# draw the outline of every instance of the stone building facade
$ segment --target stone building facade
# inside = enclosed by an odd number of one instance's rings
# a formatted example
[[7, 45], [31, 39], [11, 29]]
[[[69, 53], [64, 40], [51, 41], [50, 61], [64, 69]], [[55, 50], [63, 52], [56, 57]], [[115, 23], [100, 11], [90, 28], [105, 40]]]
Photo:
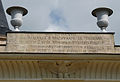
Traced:
[[120, 46], [116, 46], [114, 40], [114, 33], [110, 32], [105, 33], [91, 32], [7, 32], [7, 35], [5, 39], [5, 37], [1, 37], [0, 54], [0, 81], [12, 81], [19, 82], [23, 81], [36, 82], [49, 82], [47, 81], [56, 82], [60, 81], [81, 82], [119, 82], [120, 80]]
[[120, 82], [120, 45], [115, 45], [114, 36], [114, 32], [22, 32], [18, 32], [10, 31], [7, 22], [2, 5], [1, 1], [0, 3], [0, 34], [0, 82]]

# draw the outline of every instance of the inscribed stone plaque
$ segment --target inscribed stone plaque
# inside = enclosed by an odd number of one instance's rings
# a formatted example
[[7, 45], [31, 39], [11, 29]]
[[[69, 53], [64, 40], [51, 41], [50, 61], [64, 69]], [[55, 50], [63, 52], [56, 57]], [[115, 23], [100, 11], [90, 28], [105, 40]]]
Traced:
[[6, 46], [7, 51], [18, 52], [27, 52], [50, 53], [109, 53], [114, 51], [114, 42], [113, 35], [111, 34], [98, 34], [86, 33], [88, 34], [80, 33], [8, 33], [7, 36], [7, 48]]

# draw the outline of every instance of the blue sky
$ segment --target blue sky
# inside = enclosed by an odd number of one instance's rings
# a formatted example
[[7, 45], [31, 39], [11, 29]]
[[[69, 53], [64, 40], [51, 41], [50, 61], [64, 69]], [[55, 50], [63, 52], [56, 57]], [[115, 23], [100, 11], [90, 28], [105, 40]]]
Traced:
[[[30, 31], [67, 31], [71, 31], [86, 32], [90, 31], [91, 32], [100, 32], [100, 29], [97, 27], [96, 22], [96, 18], [91, 15], [91, 11], [96, 8], [101, 7], [107, 7], [111, 8], [114, 12], [112, 16], [110, 17], [109, 18], [109, 25], [106, 31], [115, 32], [115, 38], [116, 44], [120, 44], [120, 22], [119, 24], [120, 18], [120, 4], [119, 6], [120, 0], [2, 0], [4, 7], [4, 9], [6, 9], [11, 6], [22, 6], [28, 9], [29, 13], [24, 17], [23, 18], [24, 21], [22, 27], [20, 28], [21, 30]], [[10, 16], [9, 16], [6, 14], [8, 21], [10, 21]], [[13, 27], [9, 24], [10, 28], [13, 29]]]

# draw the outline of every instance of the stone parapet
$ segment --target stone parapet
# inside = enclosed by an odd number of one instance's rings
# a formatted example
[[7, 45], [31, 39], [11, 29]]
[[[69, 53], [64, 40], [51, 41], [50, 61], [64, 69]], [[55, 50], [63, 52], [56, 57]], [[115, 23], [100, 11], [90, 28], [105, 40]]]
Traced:
[[7, 33], [7, 42], [6, 51], [9, 52], [27, 52], [44, 53], [114, 53], [114, 33], [96, 33], [88, 32], [84, 33], [76, 32], [44, 32], [11, 32]]
[[120, 53], [120, 45], [115, 45], [115, 53]]

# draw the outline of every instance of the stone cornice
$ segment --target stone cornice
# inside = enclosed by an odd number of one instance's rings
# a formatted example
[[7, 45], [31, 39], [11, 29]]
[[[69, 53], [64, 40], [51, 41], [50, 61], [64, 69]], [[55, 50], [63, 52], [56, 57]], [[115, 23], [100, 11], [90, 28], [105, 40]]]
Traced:
[[0, 59], [6, 59], [6, 60], [10, 59], [19, 60], [17, 59], [22, 60], [26, 59], [29, 60], [40, 60], [38, 59], [45, 60], [43, 59], [50, 60], [80, 60], [78, 59], [87, 60], [120, 60], [120, 54], [111, 54], [113, 53], [105, 54], [101, 53], [97, 54], [99, 53], [93, 54], [94, 53], [89, 54], [91, 53], [88, 54], [84, 53], [78, 53], [80, 54], [76, 53], [78, 54], [73, 53], [75, 54], [70, 53], [72, 54], [68, 53], [70, 54], [66, 53], [53, 53], [55, 54], [51, 53], [47, 54], [49, 53], [19, 53], [15, 52], [17, 53], [9, 52], [5, 53], [7, 52], [0, 52]]
[[41, 32], [29, 31], [18, 31], [20, 32], [13, 31], [9, 31], [6, 33], [33, 33], [42, 34], [40, 33], [44, 34], [42, 33], [47, 34], [115, 34], [115, 32]]
[[64, 79], [60, 78], [62, 79], [57, 80], [59, 79], [46, 79], [34, 80], [35, 79], [29, 80], [0, 80], [0, 82], [120, 82], [119, 80], [87, 80], [73, 79], [68, 79], [70, 80], [66, 79]]

